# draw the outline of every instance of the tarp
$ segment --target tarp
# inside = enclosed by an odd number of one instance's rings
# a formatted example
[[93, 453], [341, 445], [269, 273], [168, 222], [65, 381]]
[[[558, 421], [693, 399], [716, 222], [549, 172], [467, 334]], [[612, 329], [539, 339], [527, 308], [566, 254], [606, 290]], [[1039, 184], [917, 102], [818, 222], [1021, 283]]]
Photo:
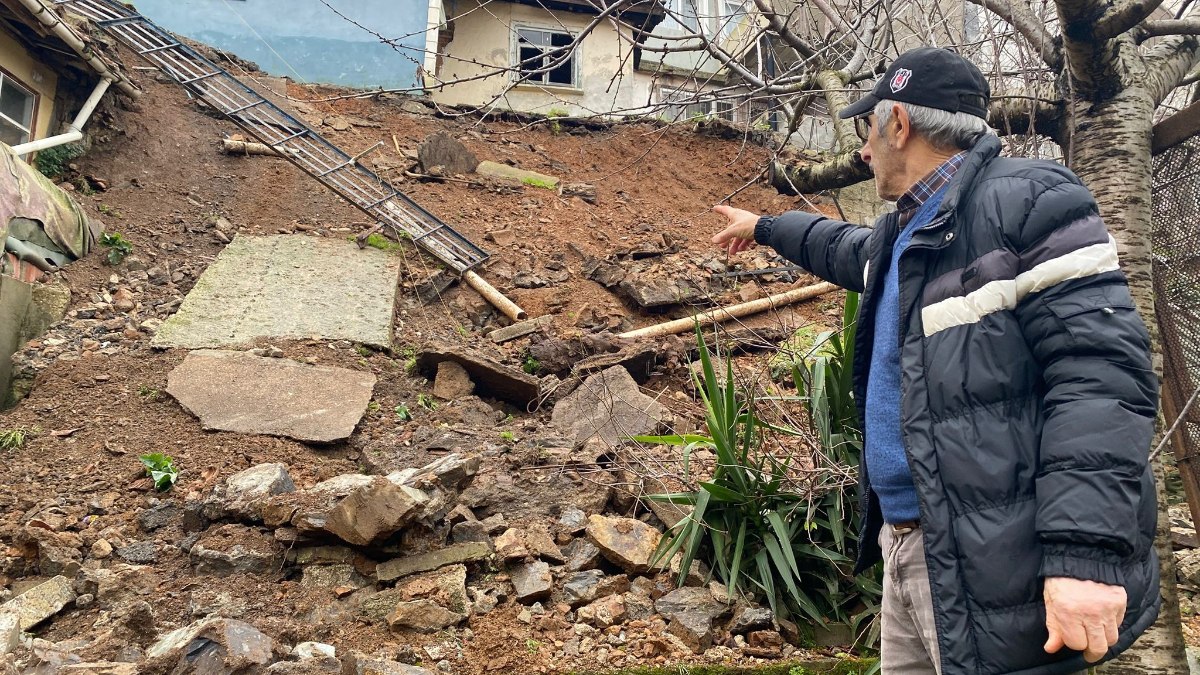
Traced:
[[0, 244], [10, 235], [46, 248], [56, 249], [73, 259], [81, 258], [92, 249], [99, 234], [98, 226], [93, 224], [80, 206], [64, 191], [14, 154], [9, 146], [0, 142], [0, 170], [3, 174], [0, 178]]

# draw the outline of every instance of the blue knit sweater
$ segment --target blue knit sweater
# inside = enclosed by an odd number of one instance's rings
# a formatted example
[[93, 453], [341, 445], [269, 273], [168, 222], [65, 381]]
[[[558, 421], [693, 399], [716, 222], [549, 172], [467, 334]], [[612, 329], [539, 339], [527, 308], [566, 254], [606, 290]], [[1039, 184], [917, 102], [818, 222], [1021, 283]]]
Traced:
[[899, 305], [898, 288], [898, 261], [910, 242], [914, 232], [931, 222], [947, 189], [943, 187], [922, 204], [897, 237], [882, 288], [875, 306], [875, 322], [865, 410], [865, 447], [870, 486], [878, 497], [884, 519], [888, 524], [917, 520], [920, 516], [918, 500], [904, 448], [901, 423], [901, 389]]

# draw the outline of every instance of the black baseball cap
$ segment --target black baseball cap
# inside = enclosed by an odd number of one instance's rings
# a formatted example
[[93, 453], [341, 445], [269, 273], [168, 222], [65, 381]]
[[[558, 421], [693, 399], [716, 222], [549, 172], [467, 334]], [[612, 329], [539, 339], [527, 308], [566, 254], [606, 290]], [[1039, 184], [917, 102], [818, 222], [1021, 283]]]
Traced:
[[968, 60], [947, 48], [921, 47], [904, 52], [891, 64], [872, 90], [855, 103], [848, 106], [839, 113], [840, 119], [855, 118], [870, 114], [879, 101], [886, 99], [943, 110], [954, 113], [962, 112], [986, 119], [988, 103], [990, 99], [990, 86], [979, 69]]

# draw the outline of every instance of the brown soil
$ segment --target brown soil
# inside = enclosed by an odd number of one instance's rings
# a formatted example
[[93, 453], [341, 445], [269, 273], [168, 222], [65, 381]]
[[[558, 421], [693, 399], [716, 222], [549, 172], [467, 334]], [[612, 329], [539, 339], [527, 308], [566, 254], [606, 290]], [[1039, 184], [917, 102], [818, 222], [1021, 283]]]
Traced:
[[[493, 315], [479, 328], [480, 301], [471, 289], [454, 287], [425, 307], [406, 289], [396, 325], [396, 354], [361, 351], [348, 343], [278, 342], [287, 357], [373, 371], [379, 378], [373, 407], [349, 442], [320, 448], [275, 438], [207, 431], [165, 393], [167, 373], [185, 357], [183, 350], [154, 351], [145, 332], [107, 343], [80, 330], [49, 359], [28, 399], [0, 415], [0, 428], [39, 428], [41, 433], [5, 456], [0, 488], [0, 540], [14, 546], [19, 532], [34, 514], [57, 513], [83, 538], [85, 552], [102, 534], [117, 542], [155, 541], [158, 591], [152, 602], [159, 632], [190, 623], [205, 611], [240, 615], [280, 641], [321, 640], [345, 650], [392, 653], [445, 638], [401, 635], [356, 620], [349, 600], [300, 586], [293, 571], [266, 576], [196, 577], [179, 543], [190, 535], [179, 521], [149, 533], [138, 525], [137, 516], [160, 499], [145, 480], [137, 456], [153, 452], [168, 453], [182, 470], [175, 499], [197, 499], [223, 476], [262, 462], [286, 462], [298, 488], [361, 468], [364, 448], [388, 447], [397, 462], [419, 465], [438, 456], [407, 446], [415, 432], [468, 414], [449, 404], [433, 412], [417, 406], [415, 395], [430, 390], [429, 382], [405, 373], [406, 350], [432, 339], [474, 345], [509, 363], [520, 364], [526, 338], [496, 348], [483, 335], [507, 322]], [[529, 186], [518, 194], [500, 194], [454, 182], [401, 180], [401, 190], [493, 253], [493, 264], [481, 271], [533, 316], [555, 314], [554, 334], [580, 335], [571, 315], [585, 305], [620, 318], [621, 328], [641, 327], [694, 311], [683, 307], [661, 314], [645, 313], [581, 274], [581, 254], [601, 257], [667, 236], [682, 247], [679, 259], [713, 254], [708, 239], [721, 225], [709, 207], [737, 191], [733, 203], [762, 212], [778, 212], [799, 205], [755, 180], [768, 154], [763, 148], [693, 134], [685, 129], [636, 124], [578, 134], [513, 123], [409, 115], [384, 102], [355, 100], [301, 106], [312, 124], [331, 113], [366, 118], [383, 126], [320, 131], [350, 153], [384, 140], [382, 172], [398, 182], [411, 163], [395, 150], [413, 150], [427, 135], [443, 129], [460, 138], [480, 157], [596, 185], [597, 205]], [[244, 234], [304, 233], [345, 238], [368, 229], [365, 216], [280, 159], [223, 156], [218, 141], [236, 128], [207, 114], [179, 89], [142, 73], [143, 99], [114, 113], [111, 127], [73, 173], [105, 180], [107, 191], [76, 197], [108, 230], [120, 232], [133, 243], [135, 257], [167, 274], [167, 282], [135, 292], [136, 309], [110, 316], [132, 329], [186, 292], [223, 247], [212, 226], [219, 215]], [[517, 621], [521, 607], [510, 603], [469, 621], [474, 638], [462, 642], [465, 658], [455, 661], [455, 672], [545, 672], [567, 667], [551, 657], [571, 626]], [[72, 326], [85, 310], [127, 283], [127, 268], [106, 266], [102, 249], [61, 273], [72, 289]], [[496, 270], [556, 258], [565, 262], [571, 278], [556, 287], [513, 289]], [[797, 325], [835, 320], [838, 299], [831, 297], [749, 320], [749, 325]], [[54, 642], [89, 632], [101, 609], [67, 609], [37, 634]], [[548, 410], [531, 414], [494, 402], [507, 415], [482, 446], [499, 444], [499, 431], [513, 431], [517, 440], [548, 423]], [[484, 460], [501, 463], [517, 487], [538, 494], [537, 472], [520, 471], [521, 451]], [[15, 546], [4, 553], [4, 586], [19, 584], [37, 565]], [[429, 277], [438, 265], [407, 248], [402, 253], [408, 287]], [[669, 394], [661, 397], [684, 426], [697, 417], [694, 401]], [[652, 395], [683, 388], [681, 378], [658, 377], [644, 387]], [[515, 231], [516, 242], [504, 248], [488, 242], [487, 233], [504, 228]], [[406, 403], [415, 420], [399, 423], [392, 410]], [[736, 302], [738, 290], [731, 284], [713, 301]], [[759, 281], [766, 293], [785, 291], [789, 284]], [[317, 98], [322, 91], [292, 87], [296, 98]], [[666, 657], [638, 657], [627, 662], [661, 663]], [[50, 344], [31, 343], [29, 353], [42, 353]], [[527, 514], [508, 513], [510, 522]]]

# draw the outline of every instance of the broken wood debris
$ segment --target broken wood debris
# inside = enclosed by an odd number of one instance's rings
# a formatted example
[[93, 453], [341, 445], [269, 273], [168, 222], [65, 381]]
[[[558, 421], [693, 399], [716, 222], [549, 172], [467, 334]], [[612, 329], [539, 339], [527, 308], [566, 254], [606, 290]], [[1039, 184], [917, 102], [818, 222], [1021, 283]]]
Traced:
[[708, 311], [684, 318], [619, 334], [619, 338], [630, 339], [675, 334], [694, 328], [698, 324], [703, 326], [751, 315], [774, 308], [781, 307], [837, 290], [839, 286], [826, 282], [803, 287], [749, 302]]

